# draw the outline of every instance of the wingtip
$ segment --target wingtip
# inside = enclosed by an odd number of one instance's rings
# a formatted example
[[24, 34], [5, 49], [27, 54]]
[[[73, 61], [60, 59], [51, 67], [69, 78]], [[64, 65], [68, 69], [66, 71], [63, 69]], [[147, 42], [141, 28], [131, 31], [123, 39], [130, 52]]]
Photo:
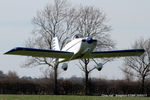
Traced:
[[4, 55], [8, 55], [9, 54], [13, 51], [21, 47], [16, 47], [4, 53]]
[[8, 55], [12, 50], [5, 52], [4, 55]]
[[145, 49], [139, 49], [139, 51], [143, 54], [145, 51]]
[[3, 55], [7, 55], [7, 51], [6, 53], [3, 53]]

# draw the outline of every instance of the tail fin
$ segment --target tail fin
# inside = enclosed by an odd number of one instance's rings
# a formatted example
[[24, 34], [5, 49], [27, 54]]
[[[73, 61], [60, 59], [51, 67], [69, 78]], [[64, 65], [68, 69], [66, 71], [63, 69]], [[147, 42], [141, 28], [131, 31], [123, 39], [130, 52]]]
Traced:
[[52, 49], [55, 50], [59, 50], [60, 52], [59, 40], [58, 41], [58, 36], [57, 35], [53, 38], [52, 43]]
[[[60, 47], [58, 37], [57, 35], [53, 38], [52, 43], [52, 49], [54, 50], [56, 50], [60, 51]], [[54, 62], [54, 63], [58, 61], [58, 59], [54, 58], [53, 57], [52, 62]]]

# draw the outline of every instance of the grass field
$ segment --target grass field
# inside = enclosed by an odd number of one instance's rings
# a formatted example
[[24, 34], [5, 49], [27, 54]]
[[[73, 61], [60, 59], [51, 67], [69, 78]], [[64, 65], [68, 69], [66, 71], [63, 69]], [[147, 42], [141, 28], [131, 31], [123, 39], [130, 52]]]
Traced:
[[52, 95], [0, 95], [0, 100], [150, 100], [150, 98], [146, 97], [108, 97], [94, 96], [64, 96], [58, 95], [60, 96]]

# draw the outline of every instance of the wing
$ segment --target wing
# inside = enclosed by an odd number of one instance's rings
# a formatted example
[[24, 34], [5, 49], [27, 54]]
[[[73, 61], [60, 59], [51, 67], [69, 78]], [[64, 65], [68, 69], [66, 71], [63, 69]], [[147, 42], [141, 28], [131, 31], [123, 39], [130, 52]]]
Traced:
[[91, 53], [89, 57], [90, 58], [104, 58], [117, 57], [121, 57], [134, 56], [138, 56], [142, 55], [145, 51], [144, 49], [131, 49], [129, 50], [121, 50], [107, 51], [96, 51]]
[[16, 47], [18, 48], [15, 48], [5, 53], [5, 54], [14, 55], [30, 56], [35, 57], [41, 57], [56, 58], [71, 58], [74, 54], [75, 53], [63, 51], [49, 50], [42, 49], [28, 48]]

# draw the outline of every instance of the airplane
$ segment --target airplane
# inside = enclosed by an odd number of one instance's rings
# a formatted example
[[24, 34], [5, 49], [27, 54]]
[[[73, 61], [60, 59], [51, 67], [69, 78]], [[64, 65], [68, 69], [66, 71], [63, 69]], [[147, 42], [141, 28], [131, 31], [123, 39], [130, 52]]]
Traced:
[[17, 47], [3, 54], [14, 55], [30, 56], [35, 57], [44, 57], [53, 58], [53, 62], [56, 63], [62, 63], [63, 61], [62, 68], [62, 69], [67, 70], [68, 66], [68, 63], [64, 63], [64, 62], [78, 59], [93, 59], [94, 63], [95, 62], [97, 66], [96, 67], [99, 71], [102, 69], [103, 65], [104, 64], [98, 63], [94, 60], [94, 58], [102, 58], [119, 57], [135, 56], [139, 56], [141, 55], [146, 51], [143, 49], [132, 49], [122, 50], [98, 51], [94, 51], [95, 48], [97, 44], [97, 40], [92, 38], [93, 37], [84, 37], [80, 34], [74, 34], [69, 42], [60, 50], [58, 36], [55, 36], [52, 41], [52, 49], [50, 50], [45, 49], [29, 48], [21, 47]]

